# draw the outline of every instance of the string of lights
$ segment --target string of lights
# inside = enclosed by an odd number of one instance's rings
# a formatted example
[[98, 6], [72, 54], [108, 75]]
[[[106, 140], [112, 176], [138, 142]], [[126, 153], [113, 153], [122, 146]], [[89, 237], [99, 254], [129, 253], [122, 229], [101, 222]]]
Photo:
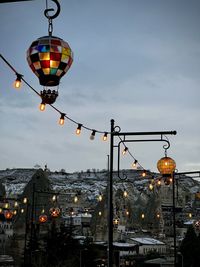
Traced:
[[[97, 133], [98, 134], [102, 134], [102, 141], [107, 141], [108, 137], [111, 133], [112, 132], [94, 129], [84, 125], [84, 124], [78, 122], [73, 119], [57, 108], [53, 105], [53, 104], [49, 103], [47, 104], [52, 107], [56, 112], [60, 114], [60, 117], [58, 122], [62, 127], [64, 124], [66, 119], [77, 125], [77, 127], [75, 133], [80, 136], [82, 129], [84, 129], [91, 132], [90, 139], [90, 140], [94, 140]], [[16, 75], [16, 79], [13, 84], [14, 88], [19, 89], [20, 89], [22, 85], [22, 81], [36, 94], [42, 99], [42, 92], [40, 93], [31, 86], [30, 83], [25, 80], [23, 75], [16, 71], [16, 69], [4, 58], [2, 54], [0, 54], [0, 57]], [[126, 146], [120, 136], [119, 135], [120, 140], [124, 146], [124, 149], [122, 153], [124, 156], [127, 152], [133, 160], [132, 167], [135, 168], [139, 167], [140, 170], [144, 170], [143, 171], [142, 177], [146, 176], [145, 174], [145, 170], [135, 157], [132, 154]], [[44, 111], [46, 106], [46, 103], [42, 101], [39, 107], [40, 111]]]

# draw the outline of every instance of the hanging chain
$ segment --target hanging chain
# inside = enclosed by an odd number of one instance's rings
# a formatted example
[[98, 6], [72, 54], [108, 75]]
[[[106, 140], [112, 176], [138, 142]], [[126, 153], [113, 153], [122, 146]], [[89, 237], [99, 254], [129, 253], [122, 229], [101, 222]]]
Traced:
[[49, 18], [48, 21], [49, 23], [48, 28], [48, 32], [49, 36], [52, 36], [53, 28], [52, 18]]

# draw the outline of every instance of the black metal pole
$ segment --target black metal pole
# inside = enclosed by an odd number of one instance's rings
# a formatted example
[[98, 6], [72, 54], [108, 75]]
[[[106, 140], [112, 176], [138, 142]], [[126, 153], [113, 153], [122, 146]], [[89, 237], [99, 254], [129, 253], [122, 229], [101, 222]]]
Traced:
[[114, 121], [112, 118], [111, 122], [111, 126], [110, 143], [110, 166], [109, 171], [110, 169], [109, 176], [110, 180], [109, 178], [108, 198], [108, 267], [112, 267], [113, 265], [113, 198], [113, 164], [114, 146], [114, 134], [113, 136], [114, 130]]
[[175, 197], [175, 176], [173, 172], [172, 177], [172, 190], [173, 206], [173, 233], [174, 249], [174, 267], [176, 267], [176, 262], [177, 254], [176, 256], [177, 251], [176, 246], [176, 212]]

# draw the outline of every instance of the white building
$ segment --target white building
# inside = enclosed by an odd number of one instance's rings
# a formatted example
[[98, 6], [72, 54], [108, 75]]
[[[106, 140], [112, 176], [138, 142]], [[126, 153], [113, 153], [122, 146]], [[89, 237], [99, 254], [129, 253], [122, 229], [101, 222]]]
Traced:
[[90, 220], [91, 222], [92, 215], [88, 213], [82, 213], [78, 214], [72, 215], [67, 215], [63, 216], [64, 221], [66, 226], [71, 224], [71, 225], [84, 227], [85, 226], [89, 226], [90, 224]]
[[145, 255], [149, 253], [150, 252], [154, 252], [154, 251], [159, 253], [163, 255], [164, 254], [166, 254], [166, 244], [156, 239], [145, 237], [136, 237], [134, 238], [130, 238], [130, 241], [134, 244], [139, 246], [139, 254], [141, 255]]

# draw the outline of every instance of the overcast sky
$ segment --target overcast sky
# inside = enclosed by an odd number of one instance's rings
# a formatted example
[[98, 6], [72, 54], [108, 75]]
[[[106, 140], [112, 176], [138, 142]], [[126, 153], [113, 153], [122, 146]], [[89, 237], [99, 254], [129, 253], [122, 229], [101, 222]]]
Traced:
[[[200, 40], [200, 0], [99, 0], [61, 0], [61, 13], [53, 22], [53, 35], [58, 36], [68, 42], [74, 53], [74, 61], [69, 71], [61, 80], [58, 97], [55, 106], [74, 120], [83, 124], [87, 127], [102, 131], [110, 131], [110, 120], [115, 118], [115, 123], [121, 127], [122, 131], [165, 131], [177, 130], [177, 136], [168, 136], [171, 143], [168, 155], [176, 160], [178, 171], [187, 171], [200, 170]], [[59, 114], [49, 107], [43, 112], [39, 111], [40, 98], [24, 84], [20, 91], [13, 90], [12, 85], [16, 75], [0, 59], [0, 123], [1, 127], [0, 150], [0, 169], [17, 167], [28, 168], [38, 164], [43, 167], [46, 163], [51, 170], [59, 170], [63, 168], [68, 172], [84, 170], [95, 168], [100, 169], [107, 168], [107, 156], [109, 152], [109, 141], [101, 142], [101, 135], [97, 135], [94, 141], [89, 140], [90, 132], [85, 129], [79, 137], [74, 134], [76, 125], [67, 120], [62, 128], [58, 124]], [[0, 15], [1, 53], [24, 77], [38, 92], [43, 89], [29, 67], [26, 60], [26, 52], [32, 42], [38, 38], [47, 35], [48, 29], [48, 22], [43, 13], [45, 8], [46, 0], [37, 0], [28, 2], [0, 4]], [[145, 169], [157, 171], [156, 164], [158, 159], [164, 156], [163, 144], [159, 142], [151, 143], [133, 143], [128, 145], [130, 151]], [[130, 168], [132, 161], [131, 157], [127, 156], [121, 159], [121, 168]], [[54, 3], [49, 0], [49, 7], [55, 7]], [[115, 150], [115, 159], [117, 154]]]

